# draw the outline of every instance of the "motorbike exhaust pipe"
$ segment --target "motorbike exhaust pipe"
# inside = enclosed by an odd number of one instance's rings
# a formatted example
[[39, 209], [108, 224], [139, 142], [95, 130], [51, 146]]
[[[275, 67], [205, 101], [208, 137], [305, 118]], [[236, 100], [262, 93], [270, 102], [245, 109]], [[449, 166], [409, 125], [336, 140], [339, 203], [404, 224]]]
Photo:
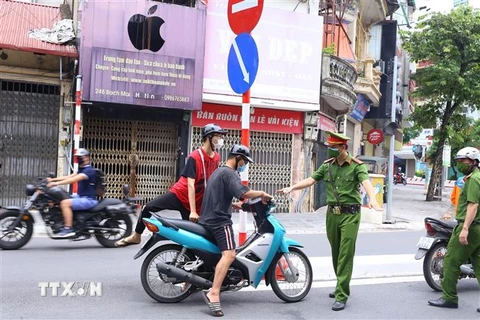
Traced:
[[156, 263], [157, 271], [160, 273], [166, 274], [167, 276], [177, 278], [175, 279], [183, 281], [205, 288], [212, 288], [212, 282], [208, 280], [178, 268], [166, 264], [162, 262]]
[[461, 273], [468, 276], [473, 276], [475, 275], [474, 270], [470, 267], [465, 265], [461, 265], [463, 266], [460, 266]]
[[87, 230], [98, 231], [112, 232], [116, 232], [118, 233], [124, 231], [124, 229], [118, 228], [99, 227], [88, 227]]

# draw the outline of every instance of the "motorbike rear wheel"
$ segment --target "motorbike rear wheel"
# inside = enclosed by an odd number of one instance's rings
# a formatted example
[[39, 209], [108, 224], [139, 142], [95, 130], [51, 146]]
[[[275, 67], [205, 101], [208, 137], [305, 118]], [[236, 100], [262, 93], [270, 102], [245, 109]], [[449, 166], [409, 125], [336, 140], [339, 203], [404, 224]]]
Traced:
[[439, 242], [434, 245], [426, 254], [423, 265], [423, 269], [424, 277], [428, 285], [434, 290], [439, 292], [442, 291], [441, 283], [443, 276], [443, 266], [444, 258], [447, 252], [447, 243], [443, 242]]
[[18, 226], [12, 231], [8, 231], [8, 227], [13, 223], [20, 213], [17, 211], [5, 211], [0, 214], [0, 248], [4, 250], [15, 250], [20, 248], [27, 244], [31, 238], [33, 233], [33, 221], [31, 217], [25, 218], [21, 219]]
[[123, 230], [119, 232], [117, 231], [107, 232], [109, 231], [102, 231], [95, 234], [95, 236], [98, 242], [105, 247], [110, 248], [114, 248], [117, 241], [125, 237], [131, 236], [133, 226], [132, 225], [132, 220], [128, 214], [124, 214], [117, 217], [106, 220], [105, 224], [104, 226]]
[[[312, 268], [308, 258], [300, 249], [293, 247], [289, 248], [290, 252], [278, 256], [271, 264], [276, 267], [269, 273], [271, 286], [274, 293], [282, 300], [288, 303], [291, 303], [301, 301], [310, 291], [313, 279]], [[286, 255], [295, 269], [293, 275], [285, 258]], [[294, 287], [299, 284], [299, 288]]]
[[162, 262], [168, 264], [173, 264], [173, 260], [176, 259], [177, 267], [182, 268], [182, 265], [188, 262], [192, 262], [196, 260], [195, 255], [189, 251], [186, 251], [185, 254], [180, 256], [182, 248], [182, 246], [175, 244], [167, 244], [156, 248], [147, 256], [142, 265], [141, 270], [141, 282], [144, 289], [149, 296], [158, 302], [167, 303], [174, 303], [182, 301], [192, 293], [192, 284], [184, 282], [178, 282], [164, 274], [159, 274], [156, 265], [157, 263]]

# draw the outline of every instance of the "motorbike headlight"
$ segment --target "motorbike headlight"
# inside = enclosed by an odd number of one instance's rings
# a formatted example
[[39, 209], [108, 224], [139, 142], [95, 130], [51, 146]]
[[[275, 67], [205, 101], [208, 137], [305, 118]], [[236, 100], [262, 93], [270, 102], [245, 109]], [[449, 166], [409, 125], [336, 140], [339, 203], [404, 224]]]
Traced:
[[26, 194], [27, 196], [31, 196], [35, 193], [36, 189], [36, 186], [31, 184], [28, 184], [25, 189]]

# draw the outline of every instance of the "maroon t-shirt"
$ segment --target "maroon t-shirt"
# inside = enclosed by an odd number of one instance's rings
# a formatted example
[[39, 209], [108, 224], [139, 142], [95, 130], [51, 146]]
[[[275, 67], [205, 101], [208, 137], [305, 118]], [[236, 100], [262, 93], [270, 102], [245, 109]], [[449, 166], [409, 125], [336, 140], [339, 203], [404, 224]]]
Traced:
[[[209, 157], [207, 153], [200, 148], [191, 153], [187, 159], [187, 162], [178, 181], [170, 188], [170, 192], [174, 193], [186, 209], [190, 211], [190, 206], [188, 198], [188, 178], [195, 179], [195, 189], [196, 211], [200, 215], [202, 201], [205, 188], [205, 179], [207, 182], [212, 173], [218, 168], [220, 161], [220, 156], [216, 151], [213, 157]], [[202, 158], [199, 152], [202, 152], [204, 166], [202, 163]], [[205, 173], [203, 172], [205, 167]]]

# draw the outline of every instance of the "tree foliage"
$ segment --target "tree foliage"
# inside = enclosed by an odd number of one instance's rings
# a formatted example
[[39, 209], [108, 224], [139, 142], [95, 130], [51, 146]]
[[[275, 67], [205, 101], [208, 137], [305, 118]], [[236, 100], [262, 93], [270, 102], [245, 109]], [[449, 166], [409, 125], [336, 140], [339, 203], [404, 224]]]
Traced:
[[441, 172], [443, 147], [447, 139], [451, 143], [468, 145], [468, 135], [459, 135], [461, 131], [474, 128], [468, 126], [468, 121], [462, 113], [464, 108], [478, 109], [480, 105], [480, 12], [467, 7], [460, 7], [447, 14], [435, 13], [421, 17], [416, 30], [402, 32], [403, 46], [413, 61], [423, 62], [427, 65], [418, 69], [413, 77], [417, 84], [417, 88], [413, 95], [416, 100], [425, 102], [417, 105], [409, 120], [413, 121], [417, 127], [430, 128], [436, 128], [435, 140], [437, 148], [432, 148], [433, 169], [427, 194], [427, 201], [433, 200], [437, 178]]

